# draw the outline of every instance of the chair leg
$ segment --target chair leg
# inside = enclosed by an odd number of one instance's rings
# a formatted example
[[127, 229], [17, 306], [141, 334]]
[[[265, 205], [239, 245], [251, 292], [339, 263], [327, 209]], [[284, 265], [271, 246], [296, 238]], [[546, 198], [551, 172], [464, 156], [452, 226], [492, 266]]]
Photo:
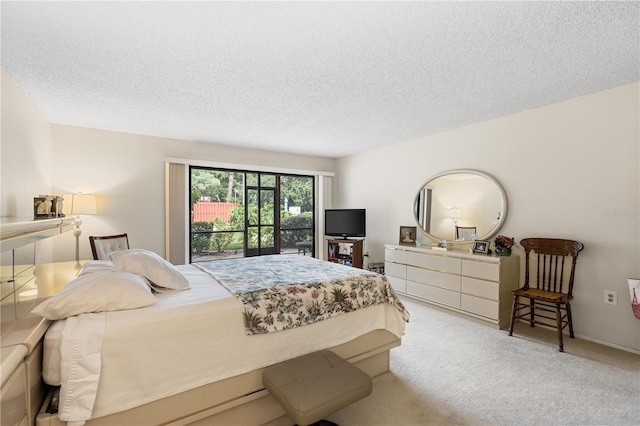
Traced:
[[556, 306], [556, 310], [557, 330], [558, 342], [559, 346], [559, 350], [560, 352], [564, 352], [563, 344], [562, 327], [562, 314], [561, 309], [559, 304], [557, 305]]
[[535, 319], [534, 321], [535, 315], [534, 311], [535, 309], [535, 301], [532, 299], [530, 299], [530, 327], [534, 327], [535, 325]]
[[512, 313], [510, 323], [509, 332], [509, 336], [513, 336], [513, 331], [515, 320], [518, 302], [520, 298], [516, 295], [514, 295], [514, 300], [512, 308]]
[[566, 307], [568, 326], [569, 326], [570, 338], [574, 338], [574, 332], [573, 328], [571, 311], [570, 304], [568, 303], [566, 303]]

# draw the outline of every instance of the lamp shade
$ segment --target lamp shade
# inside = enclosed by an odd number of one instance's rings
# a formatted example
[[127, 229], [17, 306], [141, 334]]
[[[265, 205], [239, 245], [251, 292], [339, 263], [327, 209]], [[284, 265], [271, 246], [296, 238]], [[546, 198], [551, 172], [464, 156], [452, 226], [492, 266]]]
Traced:
[[448, 210], [448, 214], [450, 218], [457, 219], [461, 218], [462, 214], [461, 209], [460, 209], [453, 208]]
[[81, 214], [97, 214], [95, 195], [91, 194], [84, 194], [78, 193], [72, 195], [72, 204], [71, 213], [76, 215]]

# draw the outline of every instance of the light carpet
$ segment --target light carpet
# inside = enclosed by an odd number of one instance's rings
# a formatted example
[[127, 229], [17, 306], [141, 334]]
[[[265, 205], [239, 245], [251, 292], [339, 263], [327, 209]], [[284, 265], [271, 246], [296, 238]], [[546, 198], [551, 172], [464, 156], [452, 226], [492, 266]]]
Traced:
[[[370, 425], [558, 425], [640, 425], [640, 356], [579, 339], [565, 338], [565, 353], [558, 353], [555, 332], [538, 327], [532, 329], [525, 323], [517, 324], [512, 338], [506, 330], [497, 330], [405, 298], [404, 304], [412, 315], [400, 347], [392, 349], [390, 371], [374, 378], [374, 387], [371, 395], [325, 418], [342, 426]], [[289, 426], [293, 424], [286, 415], [270, 422], [265, 426]]]

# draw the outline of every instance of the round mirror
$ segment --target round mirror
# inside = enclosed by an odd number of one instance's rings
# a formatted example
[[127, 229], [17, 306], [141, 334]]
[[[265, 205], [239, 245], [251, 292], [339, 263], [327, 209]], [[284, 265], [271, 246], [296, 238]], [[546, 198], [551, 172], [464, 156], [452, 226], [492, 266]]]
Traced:
[[453, 170], [438, 174], [432, 177], [421, 187], [416, 196], [414, 204], [414, 215], [419, 228], [429, 237], [436, 240], [444, 240], [460, 243], [468, 242], [475, 239], [488, 240], [498, 232], [505, 220], [507, 213], [507, 200], [505, 191], [497, 180], [488, 174], [474, 170]]

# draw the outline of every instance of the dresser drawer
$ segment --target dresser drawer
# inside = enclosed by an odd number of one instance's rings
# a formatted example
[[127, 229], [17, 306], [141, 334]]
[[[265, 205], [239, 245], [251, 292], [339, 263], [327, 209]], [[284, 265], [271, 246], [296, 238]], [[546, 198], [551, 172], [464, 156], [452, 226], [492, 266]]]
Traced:
[[390, 249], [386, 248], [388, 249], [385, 249], [385, 260], [388, 261], [399, 263], [406, 263], [406, 256], [407, 252], [403, 250]]
[[392, 288], [398, 291], [406, 293], [407, 292], [406, 279], [393, 276], [390, 276], [386, 275], [386, 277], [390, 284]]
[[387, 261], [385, 264], [385, 274], [387, 277], [391, 276], [398, 277], [404, 279], [406, 278], [407, 270], [406, 265], [389, 262]]
[[407, 281], [407, 293], [435, 302], [456, 308], [460, 308], [460, 293], [440, 288], [411, 281]]
[[460, 276], [426, 269], [419, 268], [411, 266], [407, 266], [407, 280], [439, 287], [443, 288], [460, 292]]
[[462, 260], [462, 275], [467, 276], [488, 280], [499, 281], [500, 275], [500, 265], [496, 263], [492, 263], [479, 261], [467, 260]]
[[462, 277], [462, 283], [461, 281], [462, 289], [463, 293], [481, 297], [487, 299], [495, 300], [495, 301], [499, 300], [499, 284], [496, 282], [482, 280], [466, 277]]
[[499, 305], [498, 301], [494, 301], [463, 294], [461, 296], [461, 308], [466, 311], [494, 320], [499, 320]]
[[407, 252], [406, 264], [439, 271], [460, 274], [461, 268], [461, 259], [436, 255], [429, 255], [413, 252]]

